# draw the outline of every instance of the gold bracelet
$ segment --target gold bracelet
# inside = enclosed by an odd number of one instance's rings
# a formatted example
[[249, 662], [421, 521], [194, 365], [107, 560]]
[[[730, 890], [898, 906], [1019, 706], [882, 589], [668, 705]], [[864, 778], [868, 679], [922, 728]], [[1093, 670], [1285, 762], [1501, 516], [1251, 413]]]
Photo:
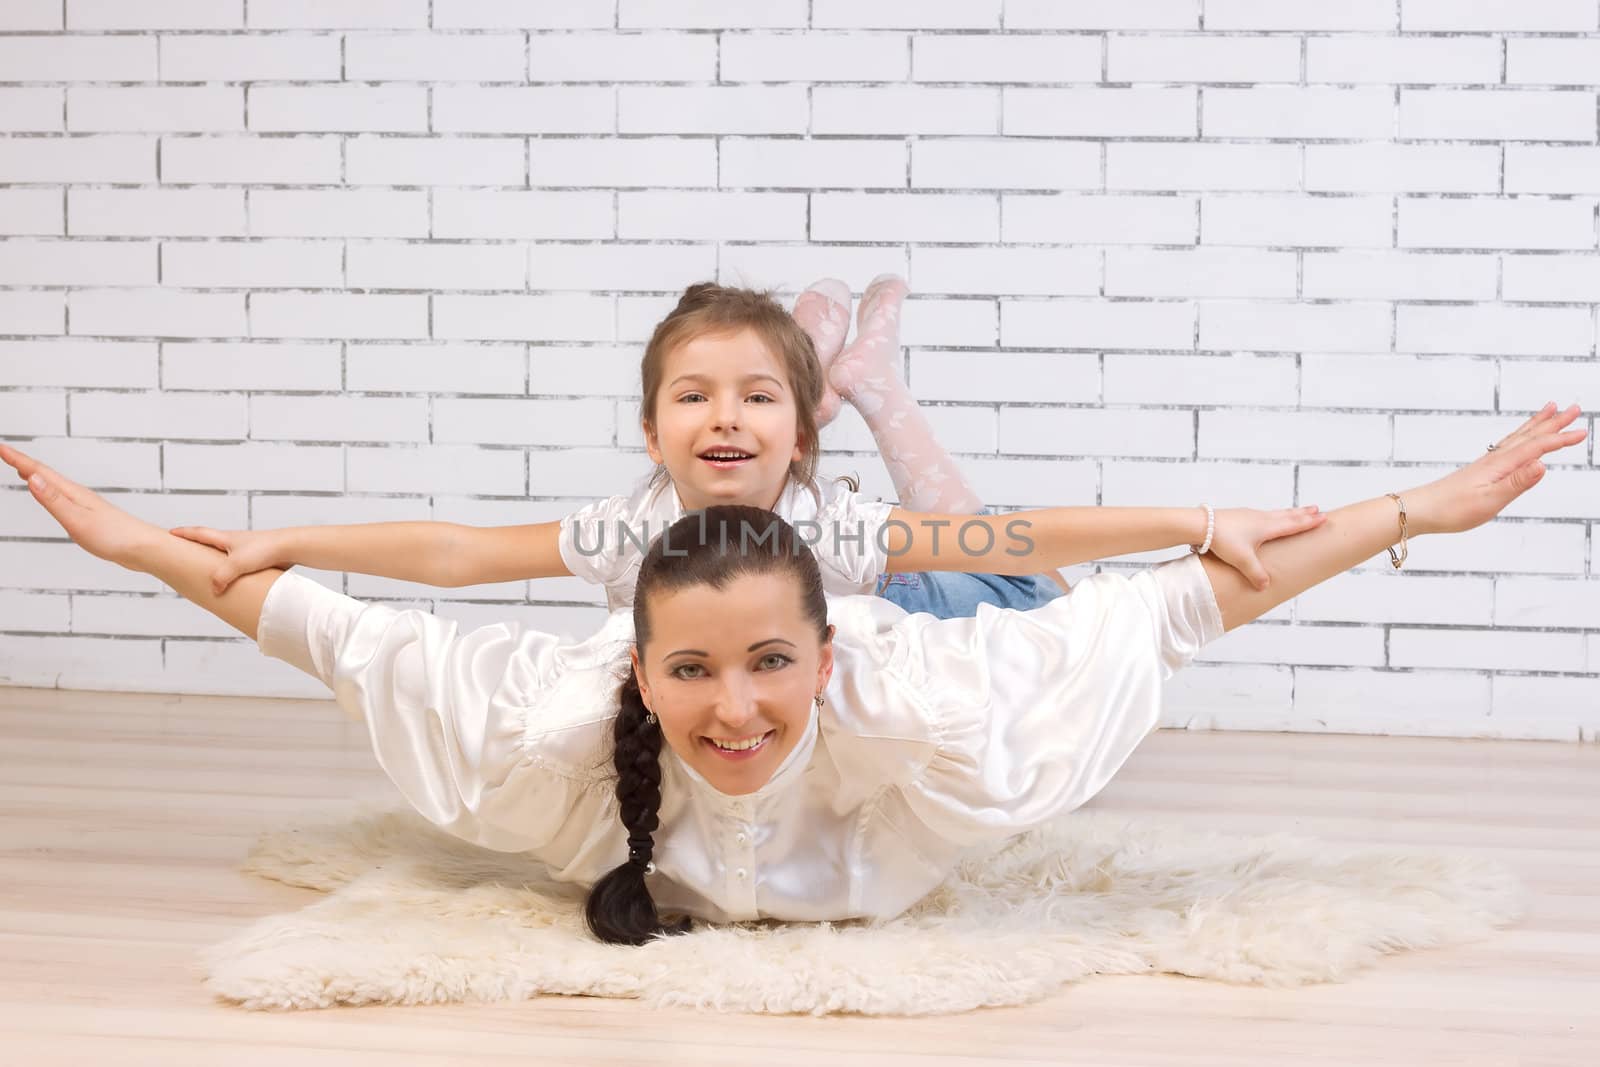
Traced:
[[1400, 542], [1399, 540], [1400, 551], [1398, 556], [1392, 546], [1387, 549], [1394, 569], [1399, 570], [1408, 557], [1407, 540], [1407, 515], [1405, 503], [1397, 494], [1391, 492], [1386, 495], [1394, 499], [1399, 506]]

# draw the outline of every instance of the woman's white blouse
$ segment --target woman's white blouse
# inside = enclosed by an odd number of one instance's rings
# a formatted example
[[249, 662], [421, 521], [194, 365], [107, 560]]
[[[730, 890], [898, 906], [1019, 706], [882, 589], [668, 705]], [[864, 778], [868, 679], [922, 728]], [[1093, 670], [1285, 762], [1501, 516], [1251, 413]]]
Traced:
[[[639, 566], [652, 540], [686, 513], [671, 482], [652, 484], [646, 481], [630, 495], [607, 498], [580, 509], [560, 521], [559, 551], [571, 574], [605, 587], [609, 611], [631, 608]], [[826, 593], [837, 596], [871, 593], [888, 560], [885, 528], [893, 505], [868, 499], [831, 481], [819, 482], [814, 489], [790, 479], [771, 510], [793, 526], [818, 560]]]
[[[1187, 556], [1132, 576], [1097, 574], [1046, 606], [1025, 612], [981, 606], [976, 617], [941, 620], [869, 596], [830, 600], [836, 665], [823, 707], [769, 783], [753, 795], [724, 796], [665, 748], [652, 892], [662, 907], [709, 920], [819, 920], [895, 916], [937, 886], [969, 845], [1006, 838], [1080, 806], [1102, 788], [1157, 721], [1162, 682], [1223, 631], [1216, 601], [1197, 556]], [[264, 604], [258, 637], [261, 649], [322, 679], [347, 711], [366, 721], [378, 760], [409, 802], [435, 825], [491, 849], [530, 852], [563, 879], [589, 885], [626, 858], [627, 844], [613, 792], [612, 727], [633, 633], [629, 614], [615, 614], [596, 635], [576, 643], [507, 622], [462, 633], [455, 623], [420, 612], [363, 604], [292, 573], [277, 579]]]

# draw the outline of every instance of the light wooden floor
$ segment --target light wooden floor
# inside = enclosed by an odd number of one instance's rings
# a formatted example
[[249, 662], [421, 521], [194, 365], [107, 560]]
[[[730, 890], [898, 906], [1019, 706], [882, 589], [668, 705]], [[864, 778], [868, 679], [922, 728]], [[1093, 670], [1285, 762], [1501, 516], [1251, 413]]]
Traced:
[[1236, 832], [1286, 830], [1344, 841], [1461, 845], [1499, 858], [1523, 875], [1533, 894], [1524, 924], [1462, 949], [1395, 955], [1347, 984], [1277, 991], [1162, 976], [1091, 979], [1037, 1005], [926, 1019], [783, 1018], [644, 1011], [633, 1003], [568, 997], [513, 1004], [261, 1014], [217, 1004], [200, 988], [196, 949], [223, 939], [260, 915], [295, 908], [315, 895], [242, 875], [235, 868], [256, 833], [324, 817], [391, 794], [366, 749], [365, 733], [326, 703], [0, 689], [0, 1064], [459, 1064], [491, 1060], [599, 1064], [681, 1063], [786, 1065], [1007, 1064], [1600, 1064], [1600, 750], [1593, 746], [1255, 734], [1159, 734], [1148, 741], [1095, 806], [1170, 817]]

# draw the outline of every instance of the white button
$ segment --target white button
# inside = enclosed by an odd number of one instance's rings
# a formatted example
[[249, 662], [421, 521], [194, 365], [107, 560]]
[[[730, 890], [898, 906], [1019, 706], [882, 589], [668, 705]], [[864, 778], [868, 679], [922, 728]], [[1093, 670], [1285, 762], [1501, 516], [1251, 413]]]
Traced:
[[741, 845], [747, 844], [748, 839], [748, 834], [741, 832], [736, 835], [736, 842]]
[[747, 870], [741, 868], [736, 871], [737, 878], [742, 881], [747, 879], [748, 875]]

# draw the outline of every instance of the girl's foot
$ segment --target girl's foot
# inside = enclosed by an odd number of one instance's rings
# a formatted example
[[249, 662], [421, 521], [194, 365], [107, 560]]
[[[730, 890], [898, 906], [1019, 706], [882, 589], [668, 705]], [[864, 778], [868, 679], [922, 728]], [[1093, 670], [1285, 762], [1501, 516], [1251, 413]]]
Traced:
[[848, 285], [836, 279], [826, 278], [813, 283], [797, 298], [792, 314], [798, 324], [812, 339], [822, 372], [822, 399], [816, 413], [816, 421], [819, 428], [832, 421], [841, 406], [841, 397], [828, 383], [828, 369], [842, 348], [849, 330], [851, 295]]
[[865, 417], [883, 405], [889, 394], [901, 387], [899, 365], [900, 350], [899, 327], [901, 306], [909, 291], [907, 283], [897, 275], [880, 275], [868, 285], [858, 308], [858, 329], [856, 338], [833, 362], [828, 371], [829, 382], [839, 395], [850, 401]]
[[902, 507], [914, 511], [966, 514], [978, 512], [982, 504], [953, 460], [939, 444], [928, 421], [910, 391], [900, 369], [899, 314], [909, 288], [902, 277], [882, 274], [868, 285], [859, 306], [857, 337], [832, 361], [828, 376], [834, 390], [856, 408], [874, 437]]

